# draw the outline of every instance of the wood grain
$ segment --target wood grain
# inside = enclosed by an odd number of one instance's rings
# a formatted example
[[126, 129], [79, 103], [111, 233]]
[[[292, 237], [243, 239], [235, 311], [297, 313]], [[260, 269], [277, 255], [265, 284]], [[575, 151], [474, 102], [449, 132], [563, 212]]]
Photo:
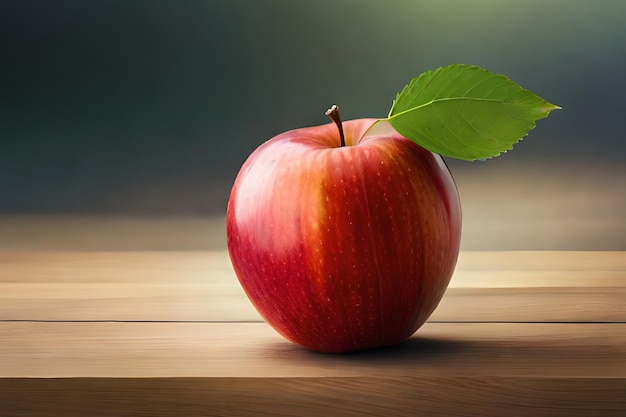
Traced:
[[222, 416], [297, 415], [309, 416], [324, 415], [348, 416], [359, 415], [412, 415], [416, 412], [450, 416], [490, 415], [543, 416], [621, 416], [626, 409], [626, 324], [427, 324], [413, 337], [398, 347], [346, 355], [317, 354], [288, 343], [261, 323], [0, 323], [0, 400], [2, 416], [209, 415]]
[[[224, 321], [262, 321], [238, 283], [226, 252], [0, 252], [0, 320], [81, 320]], [[440, 321], [622, 322], [626, 321], [626, 252], [572, 253], [516, 252], [463, 252], [448, 292], [430, 320]]]
[[[129, 284], [12, 284], [0, 285], [0, 320], [107, 321], [239, 321], [261, 322], [261, 318], [252, 306], [241, 289], [236, 285], [217, 288], [211, 285]], [[531, 322], [626, 322], [626, 288], [450, 288], [429, 320], [436, 321], [481, 322], [488, 321]]]
[[27, 416], [31, 417], [52, 416], [78, 417], [141, 416], [305, 416], [449, 416], [453, 417], [476, 416], [517, 416], [521, 417], [566, 416], [594, 416], [623, 417], [626, 406], [626, 379], [515, 378], [462, 377], [458, 378], [412, 376], [400, 379], [369, 376], [365, 377], [321, 378], [190, 378], [127, 379], [91, 378], [67, 379], [18, 379], [0, 380], [0, 394], [6, 397], [2, 403], [3, 416]]
[[367, 415], [526, 416], [626, 416], [626, 252], [463, 252], [448, 292], [430, 321], [405, 343], [392, 348], [342, 355], [317, 354], [289, 343], [259, 319], [237, 283], [226, 252], [0, 252], [0, 416], [199, 416], [322, 415], [345, 416]]
[[406, 342], [395, 348], [343, 355], [318, 354], [287, 342], [264, 323], [33, 323], [6, 323], [0, 323], [0, 376], [5, 377], [231, 377], [324, 377], [371, 376], [399, 377], [408, 376], [460, 376], [614, 378], [626, 378], [626, 324], [533, 324], [511, 323], [428, 323]]

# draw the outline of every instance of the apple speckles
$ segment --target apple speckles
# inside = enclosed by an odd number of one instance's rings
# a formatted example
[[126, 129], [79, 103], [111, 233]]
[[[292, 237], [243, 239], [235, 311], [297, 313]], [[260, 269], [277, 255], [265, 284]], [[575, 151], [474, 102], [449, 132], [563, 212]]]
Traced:
[[[426, 303], [423, 298], [441, 295], [435, 291], [424, 291], [423, 286], [431, 285], [451, 270], [446, 261], [454, 250], [454, 245], [445, 247], [444, 253], [437, 255], [433, 253], [439, 251], [436, 236], [447, 228], [440, 223], [449, 221], [445, 206], [439, 203], [433, 206], [445, 213], [427, 220], [429, 208], [451, 184], [443, 182], [433, 188], [434, 181], [423, 174], [431, 165], [420, 165], [425, 153], [406, 141], [393, 138], [371, 138], [361, 145], [344, 148], [322, 149], [319, 144], [313, 149], [290, 132], [289, 152], [280, 154], [280, 141], [265, 147], [258, 161], [275, 161], [260, 170], [250, 162], [235, 183], [228, 213], [229, 249], [235, 270], [246, 292], [265, 320], [288, 339], [313, 349], [334, 352], [368, 348], [400, 342], [436, 304]], [[446, 235], [454, 238], [454, 231]]]

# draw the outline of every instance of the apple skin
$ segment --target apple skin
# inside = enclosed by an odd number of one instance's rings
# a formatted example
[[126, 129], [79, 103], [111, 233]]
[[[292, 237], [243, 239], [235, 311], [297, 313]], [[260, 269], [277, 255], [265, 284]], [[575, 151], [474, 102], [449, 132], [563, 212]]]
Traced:
[[345, 352], [399, 344], [413, 334], [429, 317], [445, 293], [455, 267], [460, 245], [461, 211], [457, 189], [449, 170], [442, 158], [393, 132], [360, 139], [376, 119], [359, 119], [343, 122], [346, 146], [341, 148], [337, 126], [331, 124], [294, 130], [279, 135], [259, 146], [244, 163], [233, 185], [227, 211], [227, 235], [228, 249], [235, 272], [245, 292], [263, 319], [285, 338], [310, 349], [323, 352]]

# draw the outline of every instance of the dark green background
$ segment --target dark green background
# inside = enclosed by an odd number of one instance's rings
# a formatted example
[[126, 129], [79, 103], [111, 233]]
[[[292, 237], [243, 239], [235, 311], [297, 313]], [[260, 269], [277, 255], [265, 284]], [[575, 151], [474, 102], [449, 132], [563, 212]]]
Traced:
[[[0, 6], [0, 212], [78, 212], [140, 214], [223, 214], [229, 189], [241, 163], [258, 144], [283, 130], [328, 122], [323, 113], [334, 102], [341, 106], [344, 119], [385, 116], [397, 91], [420, 72], [452, 63], [475, 64], [506, 75], [561, 107], [510, 153], [486, 163], [496, 167], [517, 164], [596, 164], [600, 170], [622, 162], [625, 147], [626, 1], [537, 0], [341, 1], [206, 1], [3, 1]], [[463, 170], [468, 163], [452, 162], [453, 169]]]

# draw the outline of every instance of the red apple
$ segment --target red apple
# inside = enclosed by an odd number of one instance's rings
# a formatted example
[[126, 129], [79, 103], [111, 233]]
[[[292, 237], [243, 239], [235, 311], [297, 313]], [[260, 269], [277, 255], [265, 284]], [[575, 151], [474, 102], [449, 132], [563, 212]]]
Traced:
[[288, 340], [314, 350], [326, 352], [344, 352], [398, 344], [410, 336], [427, 320], [444, 294], [456, 264], [460, 241], [461, 213], [457, 190], [449, 170], [442, 158], [393, 132], [362, 136], [375, 123], [374, 118], [344, 122], [345, 146], [340, 146], [340, 133], [334, 124], [299, 129], [280, 134], [257, 148], [243, 165], [232, 188], [227, 214], [228, 248], [234, 269], [245, 292], [264, 320]]

